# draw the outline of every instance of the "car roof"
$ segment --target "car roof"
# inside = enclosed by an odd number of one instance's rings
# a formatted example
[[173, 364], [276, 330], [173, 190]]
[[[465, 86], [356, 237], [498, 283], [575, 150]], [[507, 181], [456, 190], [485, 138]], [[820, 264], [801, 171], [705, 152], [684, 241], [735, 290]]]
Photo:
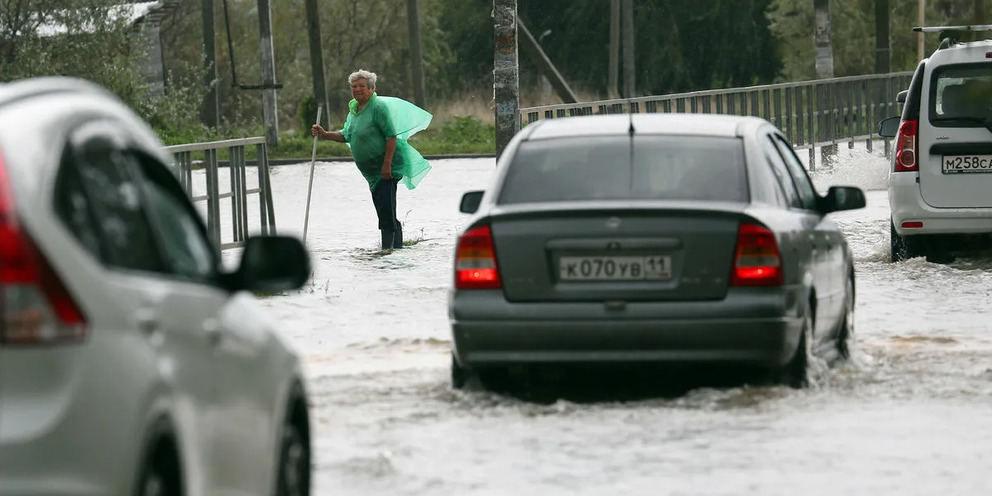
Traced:
[[583, 136], [596, 136], [627, 135], [632, 125], [636, 134], [668, 134], [686, 136], [705, 136], [736, 137], [742, 135], [742, 128], [756, 126], [768, 122], [756, 117], [715, 114], [652, 113], [643, 114], [617, 114], [581, 116], [542, 120], [526, 138], [531, 140]]

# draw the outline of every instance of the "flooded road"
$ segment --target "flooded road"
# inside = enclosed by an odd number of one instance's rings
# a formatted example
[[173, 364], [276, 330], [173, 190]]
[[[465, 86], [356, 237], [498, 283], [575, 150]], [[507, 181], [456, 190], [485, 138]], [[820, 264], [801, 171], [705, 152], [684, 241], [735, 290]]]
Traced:
[[[592, 495], [615, 494], [715, 495], [979, 495], [992, 493], [992, 256], [960, 259], [946, 266], [929, 263], [920, 258], [894, 264], [889, 261], [885, 160], [880, 156], [850, 151], [830, 170], [814, 176], [819, 188], [838, 183], [859, 186], [868, 192], [868, 208], [831, 215], [845, 232], [856, 256], [857, 292], [854, 359], [818, 374], [816, 387], [799, 391], [781, 387], [699, 387], [679, 396], [620, 401], [534, 403], [492, 393], [451, 391], [448, 380], [450, 339], [445, 300], [450, 281], [454, 234], [466, 218], [456, 210], [462, 192], [487, 186], [494, 159], [439, 160], [417, 191], [399, 191], [399, 212], [412, 247], [386, 256], [377, 252], [378, 231], [367, 187], [351, 163], [317, 163], [307, 242], [316, 265], [313, 280], [299, 293], [262, 300], [282, 322], [286, 337], [305, 359], [316, 443], [315, 495]], [[272, 169], [277, 224], [281, 232], [302, 233], [309, 163]]]

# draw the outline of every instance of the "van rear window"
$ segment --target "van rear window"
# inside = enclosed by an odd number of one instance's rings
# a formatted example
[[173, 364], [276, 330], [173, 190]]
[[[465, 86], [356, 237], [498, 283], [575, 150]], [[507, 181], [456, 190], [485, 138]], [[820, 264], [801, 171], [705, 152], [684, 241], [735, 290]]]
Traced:
[[983, 121], [992, 120], [992, 63], [983, 63], [979, 64], [957, 65], [945, 66], [935, 70], [932, 81], [929, 113], [931, 121], [937, 126], [981, 126]]

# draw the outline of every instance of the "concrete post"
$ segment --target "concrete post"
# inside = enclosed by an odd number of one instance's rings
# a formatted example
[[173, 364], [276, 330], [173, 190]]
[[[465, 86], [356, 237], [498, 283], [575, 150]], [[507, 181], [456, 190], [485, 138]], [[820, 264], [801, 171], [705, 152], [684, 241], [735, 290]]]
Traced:
[[266, 142], [269, 147], [278, 146], [278, 124], [276, 84], [271, 12], [269, 0], [257, 0], [260, 34], [260, 43], [263, 108], [263, 118], [266, 129]]
[[635, 47], [635, 30], [633, 0], [623, 0], [622, 11], [622, 25], [623, 45], [622, 49], [623, 59], [624, 98], [632, 98], [636, 96], [636, 92]]
[[814, 30], [815, 48], [815, 66], [818, 78], [830, 78], [834, 77], [834, 64], [832, 52], [830, 11], [829, 6], [829, 0], [813, 0], [814, 8], [815, 26]]
[[891, 46], [889, 25], [890, 19], [890, 11], [889, 0], [875, 0], [875, 39], [876, 43], [875, 58], [875, 72], [878, 74], [883, 74], [891, 72], [890, 67], [890, 60]]
[[425, 108], [427, 104], [423, 68], [423, 60], [421, 46], [421, 40], [417, 0], [407, 0], [408, 34], [410, 47], [413, 90], [414, 90], [415, 103], [422, 108]]
[[[306, 0], [306, 13], [307, 17], [309, 46], [313, 88], [313, 96], [317, 105], [322, 105], [324, 109], [328, 109], [325, 74], [322, 50], [322, 40], [320, 28], [320, 20], [318, 10], [317, 0]], [[327, 116], [331, 112], [326, 112], [320, 123], [325, 129], [329, 129], [329, 120]]]
[[517, 0], [494, 0], [493, 16], [494, 20], [495, 42], [494, 71], [494, 89], [496, 132], [496, 152], [499, 157], [513, 136], [520, 130], [519, 101], [519, 78], [517, 32]]
[[618, 82], [620, 47], [620, 0], [611, 0], [610, 26], [609, 65], [607, 94], [610, 99], [619, 99]]

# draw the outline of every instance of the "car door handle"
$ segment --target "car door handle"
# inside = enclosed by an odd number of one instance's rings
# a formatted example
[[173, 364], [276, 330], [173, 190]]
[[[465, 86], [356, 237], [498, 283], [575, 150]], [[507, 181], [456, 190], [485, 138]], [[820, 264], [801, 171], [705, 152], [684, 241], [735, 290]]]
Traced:
[[219, 345], [222, 342], [223, 334], [219, 323], [216, 319], [210, 318], [203, 321], [202, 326], [203, 330], [206, 335], [209, 342], [215, 346]]
[[140, 331], [150, 334], [156, 332], [159, 328], [159, 322], [155, 315], [155, 311], [150, 308], [139, 308], [135, 316], [137, 326]]

